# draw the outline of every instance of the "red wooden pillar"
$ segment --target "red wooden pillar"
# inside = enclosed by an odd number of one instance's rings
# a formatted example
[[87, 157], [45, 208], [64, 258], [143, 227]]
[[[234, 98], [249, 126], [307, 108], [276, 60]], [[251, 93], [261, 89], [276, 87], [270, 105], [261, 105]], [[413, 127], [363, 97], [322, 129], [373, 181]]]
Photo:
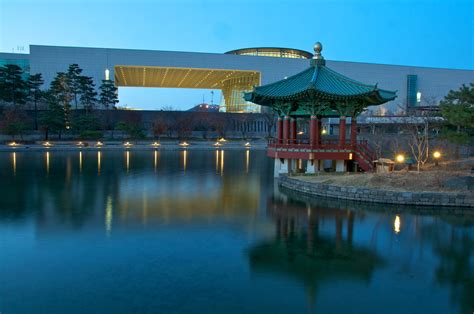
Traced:
[[346, 135], [346, 118], [345, 116], [341, 116], [340, 118], [339, 129], [339, 145], [342, 149], [343, 148], [345, 147]]
[[352, 117], [351, 120], [351, 126], [350, 135], [351, 145], [354, 149], [356, 147], [357, 141], [357, 126], [356, 117]]
[[294, 144], [296, 143], [297, 135], [297, 122], [295, 118], [291, 118], [290, 123], [290, 135], [291, 133], [290, 143]]
[[310, 145], [316, 148], [319, 148], [320, 138], [320, 122], [317, 117], [318, 116], [312, 115], [310, 119]]
[[283, 122], [283, 144], [287, 145], [290, 135], [290, 118], [289, 116], [285, 116]]
[[281, 117], [278, 117], [277, 124], [277, 143], [280, 144], [282, 143], [283, 137], [283, 121]]

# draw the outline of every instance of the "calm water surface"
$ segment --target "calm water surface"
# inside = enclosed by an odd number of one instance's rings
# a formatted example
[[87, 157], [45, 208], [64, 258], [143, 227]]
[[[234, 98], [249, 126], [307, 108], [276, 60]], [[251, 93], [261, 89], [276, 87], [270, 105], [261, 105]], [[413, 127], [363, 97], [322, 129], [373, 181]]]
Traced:
[[1, 314], [20, 313], [434, 313], [472, 313], [474, 306], [474, 220], [471, 214], [433, 213], [411, 209], [338, 202], [329, 200], [309, 200], [274, 188], [272, 164], [263, 151], [220, 151], [36, 152], [0, 153], [0, 310]]

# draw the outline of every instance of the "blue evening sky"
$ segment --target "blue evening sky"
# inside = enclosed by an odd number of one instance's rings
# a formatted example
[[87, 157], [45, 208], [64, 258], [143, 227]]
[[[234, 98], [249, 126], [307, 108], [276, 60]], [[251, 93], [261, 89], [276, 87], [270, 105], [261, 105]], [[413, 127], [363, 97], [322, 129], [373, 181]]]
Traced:
[[[220, 53], [238, 48], [260, 46], [276, 46], [296, 48], [311, 51], [314, 41], [321, 41], [324, 45], [324, 54], [327, 59], [451, 68], [474, 69], [474, 1], [442, 0], [423, 1], [391, 0], [304, 1], [296, 0], [186, 0], [24, 0], [0, 0], [0, 51], [9, 52], [23, 46], [27, 53], [29, 44], [189, 51]], [[165, 105], [185, 109], [204, 100], [210, 102], [210, 90], [189, 90], [120, 88], [120, 104], [155, 110]]]

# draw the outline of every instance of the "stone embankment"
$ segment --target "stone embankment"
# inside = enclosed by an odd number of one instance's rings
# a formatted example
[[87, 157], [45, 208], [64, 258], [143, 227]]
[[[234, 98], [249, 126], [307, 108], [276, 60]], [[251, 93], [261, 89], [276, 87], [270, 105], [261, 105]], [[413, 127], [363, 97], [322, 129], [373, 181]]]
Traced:
[[378, 203], [395, 204], [412, 205], [435, 206], [474, 207], [474, 193], [469, 191], [457, 192], [432, 192], [418, 191], [414, 192], [404, 191], [393, 191], [385, 189], [379, 189], [371, 187], [363, 187], [345, 186], [312, 182], [301, 180], [296, 177], [280, 176], [278, 184], [283, 187], [291, 190], [309, 195], [359, 201]]

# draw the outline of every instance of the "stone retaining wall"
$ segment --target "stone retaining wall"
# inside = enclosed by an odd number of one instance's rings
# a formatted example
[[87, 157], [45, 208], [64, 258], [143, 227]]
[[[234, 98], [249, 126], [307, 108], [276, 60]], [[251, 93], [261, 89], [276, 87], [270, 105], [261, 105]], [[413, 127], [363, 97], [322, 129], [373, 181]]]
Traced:
[[474, 193], [464, 192], [466, 193], [450, 192], [407, 192], [384, 190], [364, 187], [339, 186], [313, 182], [309, 182], [286, 176], [280, 176], [278, 184], [288, 189], [311, 195], [334, 198], [369, 202], [382, 203], [412, 205], [439, 206], [474, 207]]

